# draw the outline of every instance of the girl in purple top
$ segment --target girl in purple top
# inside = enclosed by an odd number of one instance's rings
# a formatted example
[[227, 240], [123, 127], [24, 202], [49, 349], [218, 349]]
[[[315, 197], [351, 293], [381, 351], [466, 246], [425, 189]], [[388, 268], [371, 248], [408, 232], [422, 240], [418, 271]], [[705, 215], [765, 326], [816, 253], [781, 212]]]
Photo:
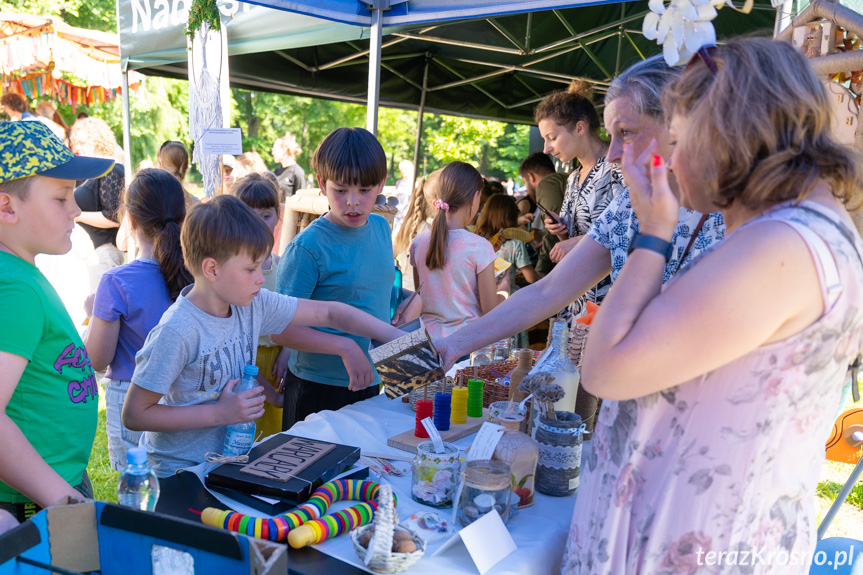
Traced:
[[126, 449], [137, 446], [141, 433], [128, 430], [121, 423], [121, 412], [135, 366], [135, 356], [142, 346], [148, 334], [184, 287], [192, 283], [192, 276], [185, 267], [180, 244], [180, 229], [186, 214], [184, 191], [179, 181], [168, 172], [160, 169], [146, 169], [139, 172], [126, 191], [121, 208], [128, 217], [131, 232], [139, 247], [138, 259], [128, 264], [111, 269], [102, 276], [96, 293], [88, 331], [83, 340], [95, 371], [107, 370], [106, 374], [110, 381], [106, 387], [107, 429], [110, 462], [113, 469], [121, 472], [126, 464]]

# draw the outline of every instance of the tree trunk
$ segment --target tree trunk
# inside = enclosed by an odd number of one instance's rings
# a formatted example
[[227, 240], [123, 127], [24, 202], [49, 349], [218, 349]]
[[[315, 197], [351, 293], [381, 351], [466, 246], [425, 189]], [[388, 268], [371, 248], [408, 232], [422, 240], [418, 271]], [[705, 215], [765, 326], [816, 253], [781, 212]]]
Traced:
[[247, 121], [248, 127], [248, 131], [247, 138], [256, 138], [260, 129], [261, 121], [256, 115], [254, 101], [253, 92], [250, 91], [246, 93], [246, 100], [248, 105], [249, 113]]
[[487, 142], [483, 147], [482, 153], [479, 166], [479, 171], [484, 177], [487, 172], [489, 145]]

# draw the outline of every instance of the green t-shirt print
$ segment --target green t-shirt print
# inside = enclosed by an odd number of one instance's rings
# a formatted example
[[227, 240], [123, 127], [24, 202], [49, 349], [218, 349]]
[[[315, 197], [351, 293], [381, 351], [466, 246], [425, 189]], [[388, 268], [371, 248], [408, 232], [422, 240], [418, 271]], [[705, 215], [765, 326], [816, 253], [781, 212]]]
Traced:
[[[87, 465], [96, 430], [98, 407], [98, 386], [93, 368], [80, 337], [56, 291], [36, 267], [11, 254], [0, 252], [0, 324], [0, 350], [26, 358], [28, 362], [5, 411], [43, 459], [65, 480], [74, 486], [78, 484]], [[0, 481], [0, 502], [26, 502], [27, 498]]]

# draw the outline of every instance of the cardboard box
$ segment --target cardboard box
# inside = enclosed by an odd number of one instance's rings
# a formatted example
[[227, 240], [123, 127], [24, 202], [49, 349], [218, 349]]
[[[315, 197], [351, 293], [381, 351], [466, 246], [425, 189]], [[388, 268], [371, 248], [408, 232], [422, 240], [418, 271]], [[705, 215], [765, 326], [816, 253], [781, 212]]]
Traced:
[[18, 527], [0, 536], [0, 575], [43, 575], [52, 572], [39, 565], [47, 565], [79, 573], [99, 572], [105, 575], [159, 575], [163, 573], [189, 574], [200, 573], [229, 573], [257, 575], [281, 575], [287, 572], [287, 552], [284, 545], [218, 529], [171, 516], [131, 509], [104, 502], [68, 498], [42, 511]]
[[370, 356], [381, 379], [388, 399], [400, 397], [415, 389], [446, 377], [441, 367], [440, 359], [420, 319], [400, 327], [409, 333], [390, 342], [372, 346]]
[[[311, 444], [319, 444], [332, 447], [307, 467], [299, 471], [294, 477], [284, 480], [255, 475], [242, 471], [245, 465], [241, 464], [222, 464], [210, 471], [205, 478], [206, 486], [216, 490], [226, 489], [242, 493], [267, 497], [295, 503], [302, 503], [308, 500], [316, 488], [347, 470], [357, 462], [360, 456], [360, 448], [308, 439], [284, 434], [277, 434], [253, 448], [249, 454], [249, 466], [264, 460], [270, 470], [289, 472], [294, 462], [285, 458], [268, 462], [266, 456], [285, 444], [295, 441], [300, 448], [318, 449]], [[300, 452], [293, 459], [300, 460], [305, 455]]]

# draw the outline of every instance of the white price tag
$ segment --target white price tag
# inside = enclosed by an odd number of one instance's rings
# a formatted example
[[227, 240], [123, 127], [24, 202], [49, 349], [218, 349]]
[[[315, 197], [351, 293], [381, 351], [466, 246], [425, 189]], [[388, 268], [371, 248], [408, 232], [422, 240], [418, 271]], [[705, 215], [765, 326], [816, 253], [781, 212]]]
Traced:
[[445, 452], [445, 450], [442, 438], [435, 426], [431, 417], [428, 417], [420, 421], [427, 432], [432, 443], [435, 453], [441, 454]]
[[496, 446], [503, 434], [504, 429], [503, 426], [484, 421], [472, 444], [467, 456], [467, 461], [478, 460], [490, 460], [494, 453]]

